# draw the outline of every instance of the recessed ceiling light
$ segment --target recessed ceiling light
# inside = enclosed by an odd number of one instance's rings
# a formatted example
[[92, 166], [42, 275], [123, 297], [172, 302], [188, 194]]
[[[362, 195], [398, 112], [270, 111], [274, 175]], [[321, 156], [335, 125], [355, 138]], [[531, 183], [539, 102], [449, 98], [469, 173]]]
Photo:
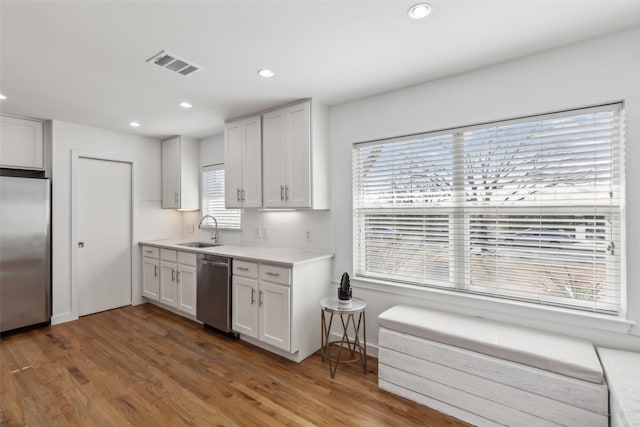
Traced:
[[257, 73], [262, 77], [266, 78], [270, 78], [274, 76], [274, 72], [272, 70], [266, 69], [259, 69]]
[[416, 4], [409, 8], [408, 12], [408, 16], [413, 19], [422, 19], [426, 17], [430, 14], [431, 10], [431, 6], [426, 3], [419, 3], [421, 4]]
[[184, 101], [179, 103], [179, 106], [186, 109], [192, 108], [192, 104], [191, 104], [188, 102]]
[[141, 126], [140, 123], [136, 122], [132, 122], [134, 121], [130, 122], [129, 121], [129, 125], [132, 127], [139, 127]]
[[7, 99], [6, 96], [5, 96], [2, 94], [0, 94], [0, 100], [5, 100]]

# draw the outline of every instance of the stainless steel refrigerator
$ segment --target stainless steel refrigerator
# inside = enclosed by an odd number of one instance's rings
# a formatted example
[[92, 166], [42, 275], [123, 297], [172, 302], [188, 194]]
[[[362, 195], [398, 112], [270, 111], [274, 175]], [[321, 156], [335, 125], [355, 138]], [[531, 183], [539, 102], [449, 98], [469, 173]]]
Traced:
[[[18, 176], [4, 176], [8, 174], [16, 174], [20, 172], [2, 170], [0, 178], [0, 333], [28, 326], [50, 323], [51, 304], [50, 253], [50, 184], [48, 179], [42, 178]], [[27, 172], [22, 175], [35, 175]]]

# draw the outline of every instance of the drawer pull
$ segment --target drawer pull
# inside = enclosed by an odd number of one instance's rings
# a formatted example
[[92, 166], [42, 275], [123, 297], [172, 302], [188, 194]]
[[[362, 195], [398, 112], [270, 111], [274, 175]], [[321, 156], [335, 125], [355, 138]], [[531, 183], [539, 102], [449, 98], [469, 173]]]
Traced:
[[271, 276], [278, 277], [281, 275], [278, 273], [270, 272], [266, 272], [265, 274]]
[[146, 253], [151, 254], [154, 252], [151, 250], [145, 250]]
[[244, 271], [249, 271], [249, 268], [247, 267], [235, 267], [239, 270]]

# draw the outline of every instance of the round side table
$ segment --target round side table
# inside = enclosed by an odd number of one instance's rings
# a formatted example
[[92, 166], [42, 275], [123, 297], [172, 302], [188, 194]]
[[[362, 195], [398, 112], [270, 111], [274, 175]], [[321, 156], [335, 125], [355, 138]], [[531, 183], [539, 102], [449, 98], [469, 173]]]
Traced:
[[[334, 378], [338, 364], [360, 362], [363, 366], [363, 371], [366, 375], [366, 327], [365, 310], [367, 303], [362, 299], [353, 297], [350, 304], [342, 304], [337, 298], [328, 297], [321, 299], [322, 345], [321, 353], [323, 362], [325, 358], [329, 361], [330, 376]], [[342, 326], [342, 335], [339, 341], [329, 341], [332, 325], [335, 313], [339, 315]], [[362, 338], [359, 337], [362, 330]], [[334, 351], [330, 352], [333, 346]]]

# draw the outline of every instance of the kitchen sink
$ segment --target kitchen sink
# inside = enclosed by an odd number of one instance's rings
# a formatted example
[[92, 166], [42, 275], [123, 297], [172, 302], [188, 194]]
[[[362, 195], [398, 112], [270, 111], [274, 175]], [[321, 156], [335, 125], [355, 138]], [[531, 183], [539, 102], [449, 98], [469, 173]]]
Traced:
[[178, 246], [182, 246], [196, 248], [204, 248], [220, 246], [223, 244], [217, 243], [213, 243], [193, 242], [190, 242], [186, 243], [177, 244]]

